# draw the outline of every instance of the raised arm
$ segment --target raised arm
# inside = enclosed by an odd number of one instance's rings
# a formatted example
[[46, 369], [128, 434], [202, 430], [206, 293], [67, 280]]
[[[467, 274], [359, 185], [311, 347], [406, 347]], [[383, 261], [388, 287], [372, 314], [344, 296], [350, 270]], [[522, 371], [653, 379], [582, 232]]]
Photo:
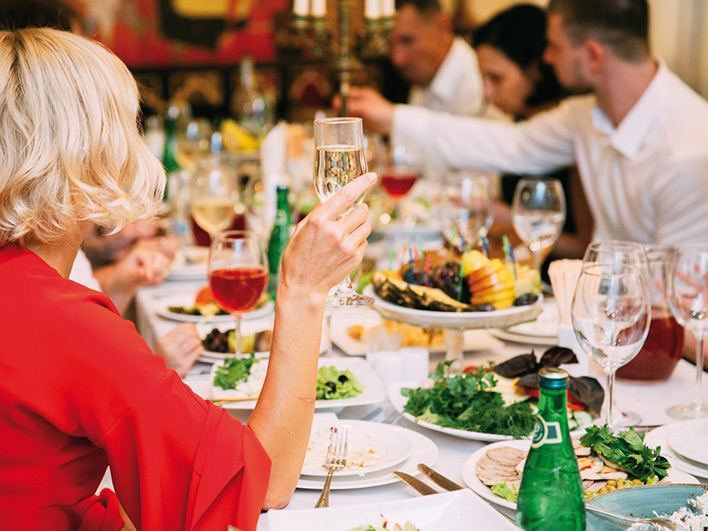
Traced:
[[298, 226], [283, 256], [281, 276], [277, 291], [274, 330], [267, 376], [257, 404], [248, 423], [273, 462], [264, 508], [282, 507], [288, 503], [296, 485], [304, 460], [314, 412], [317, 366], [323, 314], [328, 291], [357, 266], [363, 257], [371, 227], [367, 221], [368, 208], [362, 204], [342, 219], [338, 218], [351, 203], [373, 185], [376, 180], [375, 174], [367, 174], [352, 182], [323, 204], [319, 204]]

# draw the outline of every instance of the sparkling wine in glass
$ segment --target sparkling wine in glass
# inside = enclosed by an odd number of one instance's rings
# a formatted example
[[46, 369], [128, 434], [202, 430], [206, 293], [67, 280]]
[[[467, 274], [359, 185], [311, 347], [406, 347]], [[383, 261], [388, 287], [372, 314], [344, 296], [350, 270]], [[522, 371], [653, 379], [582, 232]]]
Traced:
[[[492, 185], [487, 175], [466, 171], [456, 171], [446, 175], [443, 184], [441, 220], [445, 236], [453, 246], [464, 252], [467, 245], [475, 246], [482, 236], [486, 235], [493, 222], [493, 200]], [[455, 241], [451, 241], [453, 233]]]
[[635, 357], [644, 343], [648, 332], [650, 321], [650, 302], [644, 275], [636, 268], [631, 265], [591, 263], [584, 264], [575, 290], [571, 312], [573, 329], [581, 347], [592, 359], [602, 367], [607, 379], [606, 422], [611, 429], [615, 428], [613, 413], [615, 371]]
[[667, 295], [672, 314], [683, 327], [694, 335], [696, 342], [696, 378], [694, 387], [693, 398], [689, 403], [674, 406], [668, 409], [666, 413], [675, 418], [682, 419], [703, 418], [708, 417], [708, 408], [702, 393], [703, 357], [703, 349], [704, 341], [708, 333], [708, 244], [702, 243], [682, 245], [677, 250], [669, 272]]
[[263, 246], [257, 236], [252, 231], [222, 231], [213, 235], [209, 254], [208, 265], [209, 283], [217, 303], [235, 318], [236, 357], [241, 354], [241, 336], [240, 328], [242, 316], [254, 308], [266, 288], [268, 277], [268, 269], [267, 256]]
[[231, 227], [238, 213], [240, 195], [236, 170], [222, 155], [211, 155], [198, 163], [190, 181], [190, 212], [196, 224], [210, 235]]
[[560, 181], [552, 178], [525, 178], [520, 180], [516, 187], [511, 209], [513, 226], [518, 236], [529, 248], [533, 256], [533, 267], [538, 271], [541, 266], [542, 252], [553, 245], [561, 233], [566, 216], [566, 205], [564, 193]]
[[[314, 121], [315, 150], [314, 181], [315, 189], [320, 201], [325, 202], [345, 185], [368, 171], [363, 138], [362, 122], [361, 118], [343, 117], [318, 119]], [[349, 276], [338, 284], [335, 294], [328, 297], [327, 304], [328, 308], [355, 307], [363, 307], [373, 304], [373, 298], [357, 294], [353, 288]], [[363, 201], [363, 193], [347, 209], [342, 216], [346, 215]]]

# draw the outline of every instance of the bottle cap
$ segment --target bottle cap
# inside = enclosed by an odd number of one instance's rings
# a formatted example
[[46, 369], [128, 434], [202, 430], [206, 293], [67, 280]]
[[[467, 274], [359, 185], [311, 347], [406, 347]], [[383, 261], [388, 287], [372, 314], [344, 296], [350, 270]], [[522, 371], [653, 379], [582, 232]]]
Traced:
[[547, 389], [564, 389], [568, 387], [569, 374], [565, 370], [557, 368], [544, 368], [539, 371], [539, 387]]

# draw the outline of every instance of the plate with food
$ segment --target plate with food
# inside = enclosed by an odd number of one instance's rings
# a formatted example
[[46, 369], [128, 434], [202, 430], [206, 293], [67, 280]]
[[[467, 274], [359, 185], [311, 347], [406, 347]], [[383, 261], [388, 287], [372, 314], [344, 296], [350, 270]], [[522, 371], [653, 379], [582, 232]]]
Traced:
[[381, 423], [360, 421], [356, 422], [342, 420], [332, 423], [315, 421], [310, 437], [303, 467], [301, 474], [310, 477], [323, 477], [327, 475], [327, 471], [323, 465], [325, 460], [330, 439], [330, 426], [348, 427], [347, 452], [347, 462], [344, 468], [336, 473], [338, 477], [347, 476], [360, 476], [377, 472], [395, 467], [407, 459], [413, 452], [413, 443], [401, 427]]
[[[332, 317], [332, 340], [346, 355], [365, 355], [367, 351], [367, 341], [377, 342], [376, 334], [390, 335], [399, 334], [401, 339], [399, 348], [408, 347], [421, 347], [426, 348], [432, 353], [444, 353], [446, 349], [445, 341], [447, 332], [443, 329], [425, 328], [382, 318], [380, 314], [372, 310], [337, 311]], [[473, 330], [464, 330], [463, 336], [464, 340], [463, 347], [465, 351], [491, 350], [503, 346], [503, 342], [493, 337], [485, 330]]]
[[208, 247], [190, 246], [185, 246], [177, 249], [171, 266], [168, 278], [171, 280], [201, 280], [206, 279], [207, 273]]
[[393, 501], [380, 501], [372, 503], [325, 508], [272, 510], [268, 512], [268, 526], [273, 531], [446, 531], [470, 528], [470, 521], [479, 529], [493, 529], [499, 531], [518, 531], [517, 527], [489, 505], [467, 489], [457, 491]]
[[[614, 436], [606, 426], [591, 426], [583, 437], [573, 437], [573, 445], [577, 458], [586, 498], [591, 499], [596, 495], [613, 490], [657, 483], [698, 483], [695, 477], [672, 468], [664, 456], [660, 455], [660, 447], [653, 448], [644, 444], [643, 438], [632, 429], [625, 430]], [[516, 500], [526, 457], [531, 444], [528, 440], [498, 442], [487, 445], [472, 454], [463, 467], [463, 481], [472, 490], [484, 498], [503, 507], [516, 509]], [[603, 447], [608, 455], [612, 455], [620, 463], [614, 463], [602, 454]], [[634, 459], [638, 452], [645, 458], [640, 461]]]
[[[378, 403], [384, 399], [384, 393], [379, 378], [370, 366], [363, 360], [356, 358], [319, 358], [315, 409], [330, 409]], [[236, 358], [229, 358], [212, 366], [210, 387], [205, 396], [226, 409], [252, 410], [263, 385], [269, 359], [251, 355], [246, 357]]]
[[[199, 323], [203, 322], [218, 323], [234, 323], [234, 318], [219, 306], [214, 299], [208, 286], [199, 289], [195, 297], [192, 293], [171, 294], [161, 297], [162, 307], [155, 312], [161, 317], [175, 321]], [[275, 306], [269, 295], [264, 293], [253, 310], [243, 315], [244, 320], [258, 319], [272, 314]]]
[[[450, 377], [445, 375], [448, 362], [441, 363], [426, 382], [406, 381], [393, 384], [388, 389], [389, 398], [396, 410], [409, 420], [429, 429], [462, 438], [484, 441], [497, 441], [526, 438], [530, 437], [535, 424], [538, 399], [538, 370], [543, 367], [556, 367], [569, 362], [574, 355], [569, 350], [556, 347], [546, 351], [538, 361], [533, 352], [516, 356], [498, 365], [485, 365], [467, 368], [463, 374]], [[603, 388], [593, 377], [571, 378], [568, 396], [568, 417], [571, 430], [578, 430], [593, 423], [599, 413], [604, 397]]]
[[[399, 427], [391, 427], [396, 429], [398, 433], [406, 437], [411, 444], [412, 450], [409, 456], [402, 461], [390, 467], [375, 471], [343, 475], [335, 474], [332, 479], [331, 490], [346, 490], [367, 488], [391, 484], [400, 481], [392, 474], [393, 470], [402, 471], [412, 475], [419, 475], [417, 468], [417, 463], [425, 463], [431, 466], [436, 462], [438, 455], [438, 449], [435, 443], [427, 437], [410, 429]], [[321, 491], [324, 479], [322, 476], [312, 476], [302, 474], [296, 488]], [[364, 421], [350, 420], [338, 420], [328, 425], [349, 425], [351, 429], [359, 429], [368, 430], [372, 424], [383, 424]]]
[[499, 259], [490, 259], [478, 251], [467, 251], [459, 260], [447, 254], [426, 253], [424, 258], [411, 261], [395, 271], [377, 271], [371, 277], [371, 284], [363, 291], [376, 299], [374, 308], [385, 318], [423, 327], [464, 329], [471, 328], [507, 327], [534, 320], [541, 312], [542, 293], [538, 272], [527, 267], [503, 262]]

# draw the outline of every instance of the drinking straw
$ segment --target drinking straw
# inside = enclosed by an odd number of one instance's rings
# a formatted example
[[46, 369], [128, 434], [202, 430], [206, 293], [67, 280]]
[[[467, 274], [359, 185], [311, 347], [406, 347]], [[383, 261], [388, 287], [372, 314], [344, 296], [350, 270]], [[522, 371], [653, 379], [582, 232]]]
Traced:
[[514, 253], [513, 248], [510, 244], [507, 236], [505, 234], [503, 237], [503, 248], [505, 256], [507, 262], [511, 261], [513, 268], [514, 276], [515, 280], [517, 277], [517, 273]]

